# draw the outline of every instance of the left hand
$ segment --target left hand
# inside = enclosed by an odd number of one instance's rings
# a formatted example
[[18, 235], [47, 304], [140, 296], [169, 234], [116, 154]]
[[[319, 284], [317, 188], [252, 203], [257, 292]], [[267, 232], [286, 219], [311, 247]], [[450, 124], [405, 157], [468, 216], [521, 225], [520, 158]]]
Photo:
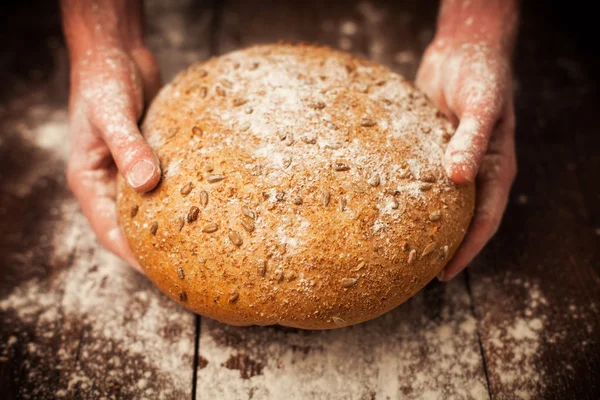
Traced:
[[445, 281], [451, 279], [468, 265], [497, 231], [507, 204], [510, 189], [517, 173], [514, 134], [515, 126], [510, 55], [502, 46], [483, 40], [475, 41], [468, 38], [455, 38], [445, 35], [434, 40], [425, 53], [417, 75], [416, 84], [452, 122], [459, 125], [456, 132], [450, 141], [444, 155], [444, 166], [449, 177], [457, 184], [476, 181], [476, 205], [473, 219], [462, 244], [438, 278]]

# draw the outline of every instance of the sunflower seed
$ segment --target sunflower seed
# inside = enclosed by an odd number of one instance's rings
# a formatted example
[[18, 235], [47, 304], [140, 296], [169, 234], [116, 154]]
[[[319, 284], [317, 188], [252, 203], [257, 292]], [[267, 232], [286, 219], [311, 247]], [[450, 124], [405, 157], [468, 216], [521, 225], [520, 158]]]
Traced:
[[407, 262], [408, 264], [412, 264], [414, 261], [416, 257], [416, 249], [415, 251], [414, 249], [410, 251], [409, 254]]
[[260, 260], [258, 263], [257, 267], [257, 271], [259, 275], [259, 276], [264, 277], [266, 273], [266, 263], [264, 260]]
[[337, 130], [338, 128], [336, 124], [330, 121], [326, 120], [324, 120], [324, 123], [327, 128], [333, 130]]
[[421, 176], [420, 180], [424, 182], [434, 183], [436, 180], [435, 176], [431, 173], [422, 173]]
[[248, 232], [253, 232], [255, 228], [255, 225], [254, 220], [247, 218], [242, 218], [240, 223], [244, 229]]
[[195, 206], [192, 206], [189, 211], [189, 212], [187, 216], [187, 222], [190, 223], [191, 223], [197, 220], [199, 213], [199, 208]]
[[363, 194], [366, 192], [365, 187], [361, 184], [357, 182], [353, 182], [352, 184], [352, 188], [355, 193]]
[[407, 169], [400, 169], [398, 173], [398, 178], [400, 179], [404, 179], [409, 177], [410, 175], [410, 171]]
[[298, 196], [296, 196], [293, 201], [294, 203], [294, 204], [298, 205], [302, 205], [303, 204], [303, 200], [302, 197]]
[[423, 133], [427, 134], [431, 132], [431, 128], [429, 127], [425, 127], [422, 129]]
[[370, 186], [375, 187], [379, 186], [380, 184], [380, 179], [379, 175], [372, 175], [368, 180], [367, 182]]
[[324, 189], [321, 194], [321, 198], [323, 206], [327, 207], [330, 202], [331, 195], [329, 191], [325, 189]]
[[282, 160], [283, 166], [284, 168], [288, 168], [291, 164], [292, 162], [292, 158], [289, 156], [284, 156]]
[[315, 138], [311, 136], [304, 136], [302, 139], [303, 142], [307, 144], [316, 144], [316, 138]]
[[326, 149], [337, 150], [341, 148], [342, 146], [342, 144], [338, 142], [330, 142], [325, 145], [325, 147]]
[[224, 87], [228, 89], [231, 89], [233, 87], [233, 83], [230, 81], [226, 79], [223, 79], [221, 82]]
[[283, 191], [278, 191], [275, 196], [277, 201], [283, 201], [285, 197], [285, 192]]
[[243, 241], [241, 237], [236, 231], [230, 230], [228, 236], [230, 240], [234, 245], [239, 247], [240, 246], [243, 244]]
[[179, 300], [182, 302], [186, 302], [187, 300], [187, 295], [185, 291], [180, 291], [178, 294]]
[[133, 218], [136, 216], [139, 210], [139, 206], [137, 205], [135, 205], [131, 207], [130, 212], [130, 217]]
[[376, 121], [370, 118], [362, 118], [360, 122], [360, 125], [363, 127], [371, 127], [375, 125], [376, 125]]
[[352, 278], [344, 278], [341, 280], [341, 284], [343, 288], [348, 288], [352, 287], [356, 284], [357, 280], [358, 279]]
[[283, 255], [284, 254], [287, 252], [287, 245], [286, 243], [282, 243], [282, 244], [277, 245], [277, 249], [279, 252], [279, 253]]
[[365, 261], [363, 261], [359, 262], [359, 263], [354, 270], [357, 272], [361, 270], [365, 267], [366, 263]]
[[219, 174], [210, 174], [209, 176], [208, 174], [207, 181], [210, 183], [216, 183], [221, 181], [224, 180], [225, 177], [223, 175]]
[[287, 271], [289, 272], [285, 272], [284, 275], [285, 279], [290, 282], [296, 279], [297, 275], [292, 271]]
[[341, 161], [337, 161], [331, 165], [335, 171], [346, 171], [350, 170], [350, 166], [348, 166], [345, 162]]
[[449, 254], [449, 248], [446, 244], [442, 249], [443, 253], [443, 259], [447, 259]]
[[292, 133], [289, 133], [288, 135], [287, 133], [284, 143], [286, 146], [290, 146], [294, 144], [295, 142], [294, 137]]
[[178, 267], [177, 272], [178, 277], [183, 280], [185, 278], [185, 274], [183, 269], [181, 268], [183, 267]]
[[206, 233], [210, 233], [214, 232], [218, 230], [218, 225], [215, 223], [209, 223], [202, 228], [202, 231]]
[[259, 63], [258, 62], [254, 62], [250, 65], [249, 70], [253, 71], [254, 70], [255, 70], [259, 67]]
[[437, 243], [433, 242], [431, 243], [425, 247], [421, 256], [421, 258], [422, 258], [431, 253], [434, 249]]
[[202, 87], [200, 90], [200, 94], [201, 98], [206, 98], [206, 97], [208, 93], [208, 88], [206, 87]]
[[239, 297], [239, 293], [236, 291], [232, 290], [229, 295], [228, 300], [229, 303], [233, 303], [237, 302], [237, 301]]
[[255, 220], [256, 216], [253, 210], [246, 206], [242, 206], [241, 209], [243, 214], [248, 217]]
[[243, 105], [248, 102], [247, 101], [246, 99], [239, 98], [235, 98], [233, 101], [233, 106], [236, 107]]
[[219, 96], [224, 96], [222, 97], [226, 96], [226, 92], [225, 91], [222, 87], [218, 86], [217, 86], [215, 90], [216, 92]]
[[283, 280], [284, 276], [283, 271], [280, 269], [278, 269], [274, 272], [273, 277], [277, 282], [281, 282]]
[[158, 228], [158, 222], [153, 222], [153, 223], [150, 228], [150, 231], [152, 235], [156, 235]]
[[244, 111], [246, 115], [247, 114], [248, 115], [253, 113], [253, 111], [254, 111], [252, 107], [248, 106]]
[[439, 211], [433, 211], [429, 216], [430, 221], [437, 221], [441, 219], [441, 212]]
[[430, 190], [433, 186], [431, 183], [422, 183], [419, 188], [422, 191], [426, 191]]
[[321, 110], [325, 108], [326, 106], [327, 105], [323, 102], [319, 101], [310, 104], [309, 107], [314, 109]]
[[189, 183], [183, 186], [180, 190], [181, 195], [186, 196], [190, 193], [194, 186], [193, 183], [189, 182]]
[[335, 324], [339, 326], [343, 326], [346, 325], [346, 321], [343, 319], [339, 317], [335, 316], [333, 316], [332, 319]]
[[192, 129], [192, 131], [193, 135], [198, 136], [202, 136], [203, 134], [203, 130], [198, 126], [194, 126]]
[[341, 197], [339, 200], [338, 208], [341, 212], [345, 211], [347, 204], [347, 200], [345, 197]]
[[185, 219], [184, 217], [180, 217], [178, 220], [178, 231], [181, 231], [183, 228], [185, 224]]
[[201, 191], [199, 196], [200, 198], [200, 202], [203, 207], [206, 207], [208, 203], [209, 199], [208, 194], [205, 190]]
[[244, 124], [239, 127], [241, 128], [239, 128], [241, 132], [245, 132], [249, 130], [251, 126], [250, 123], [244, 123]]

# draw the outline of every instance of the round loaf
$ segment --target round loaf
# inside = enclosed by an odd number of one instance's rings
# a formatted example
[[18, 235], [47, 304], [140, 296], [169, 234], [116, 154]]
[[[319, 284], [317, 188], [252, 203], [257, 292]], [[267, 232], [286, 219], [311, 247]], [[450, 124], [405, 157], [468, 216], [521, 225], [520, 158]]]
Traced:
[[327, 47], [280, 44], [244, 49], [194, 65], [165, 86], [151, 105], [141, 128], [164, 168], [161, 182], [153, 192], [138, 195], [120, 178], [118, 190], [119, 219], [132, 249], [148, 277], [167, 295], [192, 311], [232, 325], [277, 324], [308, 329], [328, 329], [351, 325], [377, 317], [404, 302], [439, 273], [461, 243], [472, 216], [474, 204], [474, 185], [456, 186], [446, 177], [442, 165], [443, 152], [455, 129], [408, 81], [385, 67]]

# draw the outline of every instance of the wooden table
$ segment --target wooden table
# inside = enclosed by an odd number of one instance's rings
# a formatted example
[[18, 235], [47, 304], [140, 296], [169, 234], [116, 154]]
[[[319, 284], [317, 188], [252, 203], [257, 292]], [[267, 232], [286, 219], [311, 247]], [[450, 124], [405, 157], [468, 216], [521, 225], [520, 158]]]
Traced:
[[[193, 315], [170, 301], [143, 278], [100, 248], [66, 185], [63, 175], [68, 151], [67, 128], [68, 63], [54, 2], [25, 7], [14, 2], [3, 5], [0, 14], [0, 274], [0, 399], [39, 398], [358, 399], [530, 399], [600, 399], [600, 254], [600, 136], [597, 129], [599, 61], [589, 34], [596, 30], [590, 11], [569, 12], [564, 4], [526, 2], [516, 61], [517, 140], [520, 171], [502, 227], [470, 269], [448, 284], [433, 282], [404, 305], [378, 319], [350, 328], [326, 332], [310, 332], [278, 327], [235, 328]], [[233, 0], [226, 2], [147, 1], [148, 42], [157, 55], [166, 81], [191, 63], [244, 46], [283, 39], [315, 41], [355, 52], [386, 64], [413, 79], [421, 54], [433, 34], [437, 3], [429, 1], [386, 2]]]

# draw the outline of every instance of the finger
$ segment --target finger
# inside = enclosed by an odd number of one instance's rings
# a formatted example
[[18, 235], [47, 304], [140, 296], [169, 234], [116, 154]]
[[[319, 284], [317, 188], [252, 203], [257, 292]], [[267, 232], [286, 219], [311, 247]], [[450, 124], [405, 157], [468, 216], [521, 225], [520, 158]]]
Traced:
[[457, 184], [462, 184], [474, 181], [483, 158], [486, 153], [489, 141], [501, 115], [502, 95], [492, 92], [483, 95], [473, 94], [467, 100], [463, 110], [458, 110], [460, 123], [446, 150], [444, 158], [444, 166], [449, 177]]
[[145, 48], [139, 48], [132, 51], [132, 55], [143, 77], [144, 93], [144, 98], [147, 106], [158, 92], [161, 86], [161, 79], [157, 61], [153, 54]]
[[74, 142], [74, 148], [67, 169], [67, 179], [71, 188], [100, 243], [106, 248], [118, 256], [136, 269], [141, 271], [139, 264], [132, 253], [122, 230], [118, 223], [115, 199], [115, 183], [116, 169], [113, 164], [110, 168], [111, 156], [103, 141], [91, 133], [87, 134], [79, 132]]
[[427, 50], [423, 57], [416, 76], [415, 84], [433, 103], [441, 112], [449, 118], [452, 123], [456, 123], [457, 119], [450, 109], [443, 94], [441, 80], [441, 66], [445, 56], [442, 48], [438, 45], [432, 45]]
[[442, 281], [450, 280], [469, 264], [496, 232], [499, 226], [506, 207], [511, 186], [516, 174], [516, 159], [514, 143], [514, 118], [511, 111], [504, 123], [500, 126], [490, 145], [489, 152], [484, 158], [479, 172], [477, 184], [477, 205], [471, 225], [463, 242], [450, 262], [438, 277]]
[[[140, 132], [136, 121], [137, 119], [132, 102], [126, 98], [116, 99], [112, 101], [105, 101], [95, 106], [93, 117], [94, 126], [107, 144], [119, 170], [133, 189], [139, 192], [146, 192], [153, 189], [159, 182], [161, 174], [159, 162], [153, 151]], [[124, 91], [119, 92], [123, 96]]]

